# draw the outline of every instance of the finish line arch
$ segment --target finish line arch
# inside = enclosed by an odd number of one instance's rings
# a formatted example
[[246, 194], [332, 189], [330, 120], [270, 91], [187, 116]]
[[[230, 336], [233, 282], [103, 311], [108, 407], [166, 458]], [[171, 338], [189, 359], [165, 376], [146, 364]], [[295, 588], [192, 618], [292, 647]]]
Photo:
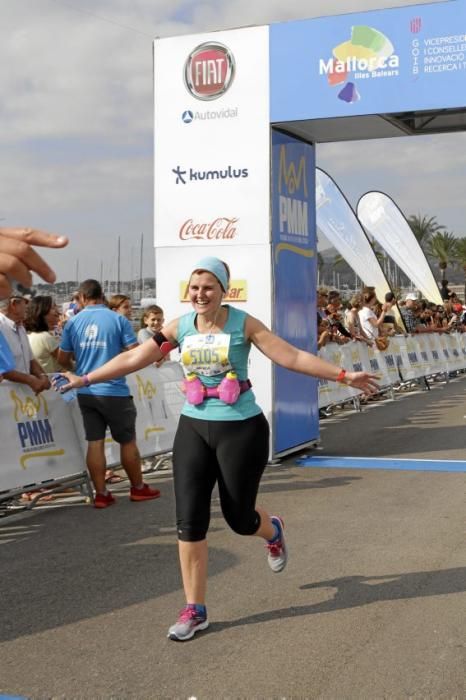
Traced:
[[[187, 312], [185, 293], [187, 277], [194, 263], [205, 254], [217, 255], [229, 263], [233, 275], [231, 301], [259, 317], [285, 339], [305, 349], [315, 351], [316, 224], [315, 207], [315, 144], [325, 142], [453, 132], [465, 129], [466, 35], [458, 27], [466, 26], [466, 0], [442, 2], [162, 39], [154, 41], [154, 103], [155, 131], [154, 186], [154, 234], [158, 296], [168, 318]], [[306, 446], [318, 438], [317, 387], [314, 380], [274, 367], [258, 353], [250, 355], [255, 391], [272, 427], [272, 456], [279, 456]]]

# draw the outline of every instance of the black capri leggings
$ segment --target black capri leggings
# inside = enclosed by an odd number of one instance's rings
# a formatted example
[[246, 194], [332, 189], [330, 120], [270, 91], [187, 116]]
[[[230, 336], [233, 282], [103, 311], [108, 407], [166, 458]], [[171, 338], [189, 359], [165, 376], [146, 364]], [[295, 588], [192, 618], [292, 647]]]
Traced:
[[251, 418], [237, 421], [211, 421], [181, 416], [174, 442], [173, 459], [178, 538], [183, 541], [195, 542], [205, 539], [210, 521], [211, 495], [217, 481], [222, 511], [226, 521], [233, 531], [242, 535], [253, 535], [260, 527], [260, 517], [254, 508], [260, 481], [268, 459], [269, 449], [269, 425], [263, 413]]

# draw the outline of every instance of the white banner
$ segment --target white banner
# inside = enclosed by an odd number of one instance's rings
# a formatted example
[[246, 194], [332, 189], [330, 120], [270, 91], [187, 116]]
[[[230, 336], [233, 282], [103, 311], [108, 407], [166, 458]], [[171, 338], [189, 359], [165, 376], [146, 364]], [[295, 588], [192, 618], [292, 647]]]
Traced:
[[317, 227], [338, 251], [344, 259], [366, 285], [375, 287], [378, 299], [383, 301], [386, 293], [391, 291], [388, 282], [366, 235], [360, 223], [343, 194], [329, 175], [316, 167], [316, 207]]
[[[388, 349], [382, 352], [369, 347], [359, 342], [354, 342], [341, 346], [331, 342], [319, 350], [318, 356], [351, 371], [370, 371], [378, 374], [380, 387], [385, 387], [398, 384], [401, 378], [404, 381], [466, 368], [466, 334], [427, 334], [414, 336], [391, 336]], [[361, 393], [342, 384], [319, 380], [319, 408], [346, 401]]]
[[154, 226], [156, 246], [199, 247], [206, 255], [205, 246], [265, 244], [270, 240], [269, 216], [270, 164], [269, 101], [269, 29], [263, 26], [198, 35], [189, 35], [159, 39], [154, 42], [154, 91], [155, 147], [154, 170]]
[[6, 490], [80, 473], [85, 469], [83, 446], [79, 440], [75, 430], [71, 411], [60, 396], [53, 391], [44, 392], [36, 396], [27, 386], [3, 380], [0, 384], [0, 438], [1, 448], [0, 491]]
[[[181, 389], [183, 374], [182, 368], [178, 362], [165, 362], [160, 368], [149, 367], [126, 377], [137, 410], [136, 431], [138, 448], [143, 458], [158, 453], [171, 451], [178, 422], [184, 400], [184, 395]], [[108, 433], [105, 443], [107, 462], [109, 466], [120, 464], [120, 449]]]
[[443, 304], [439, 289], [423, 251], [409, 225], [402, 213], [393, 201], [386, 194], [379, 192], [370, 192], [361, 197], [358, 203], [357, 210], [358, 217], [364, 227], [382, 247], [421, 292], [424, 298], [437, 304]]
[[[60, 395], [51, 390], [36, 396], [24, 385], [3, 381], [0, 385], [0, 438], [2, 449], [2, 457], [0, 471], [0, 491], [5, 491], [81, 473], [85, 470], [85, 454], [86, 446], [80, 410], [77, 401], [66, 403]], [[171, 451], [184, 396], [181, 390], [182, 370], [178, 362], [166, 362], [159, 368], [149, 367], [128, 377], [128, 384], [137, 409], [137, 441], [142, 457]], [[109, 467], [120, 463], [119, 447], [108, 434], [105, 441], [106, 456]]]

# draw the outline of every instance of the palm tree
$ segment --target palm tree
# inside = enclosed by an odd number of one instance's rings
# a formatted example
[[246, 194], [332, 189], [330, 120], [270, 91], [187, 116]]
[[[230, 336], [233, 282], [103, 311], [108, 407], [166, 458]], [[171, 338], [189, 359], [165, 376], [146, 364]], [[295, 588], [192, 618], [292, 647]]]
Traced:
[[462, 238], [457, 240], [456, 253], [456, 261], [460, 267], [462, 267], [464, 273], [465, 279], [464, 294], [464, 298], [466, 301], [466, 238]]
[[421, 247], [425, 248], [432, 237], [438, 233], [442, 232], [446, 227], [437, 223], [436, 217], [430, 217], [418, 215], [412, 215], [408, 217], [408, 223], [416, 238]]
[[453, 234], [448, 232], [444, 233], [438, 232], [429, 239], [426, 247], [426, 251], [429, 256], [436, 259], [441, 272], [441, 280], [445, 279], [445, 271], [448, 265], [454, 264], [456, 261], [456, 255], [458, 240]]

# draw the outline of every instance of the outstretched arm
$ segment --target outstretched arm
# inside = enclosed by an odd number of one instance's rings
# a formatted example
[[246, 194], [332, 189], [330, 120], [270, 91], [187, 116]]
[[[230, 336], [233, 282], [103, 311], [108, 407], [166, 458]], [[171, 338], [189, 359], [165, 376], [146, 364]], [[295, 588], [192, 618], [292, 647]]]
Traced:
[[68, 239], [64, 236], [58, 236], [38, 230], [27, 228], [0, 228], [0, 298], [6, 297], [11, 293], [10, 279], [14, 279], [26, 287], [30, 287], [32, 283], [31, 271], [37, 273], [41, 278], [50, 283], [55, 282], [55, 273], [37, 252], [31, 246], [37, 246], [53, 248], [61, 248], [67, 245]]
[[312, 354], [295, 347], [273, 333], [260, 321], [248, 315], [245, 328], [245, 335], [264, 355], [277, 364], [290, 370], [315, 377], [332, 381], [342, 381], [348, 385], [360, 389], [366, 393], [374, 393], [379, 388], [376, 381], [377, 375], [366, 372], [346, 372], [342, 378], [342, 369]]
[[[66, 391], [72, 388], [81, 388], [89, 383], [95, 384], [124, 376], [139, 370], [155, 362], [159, 362], [166, 354], [163, 348], [161, 349], [155, 340], [152, 338], [139, 345], [135, 346], [134, 348], [120, 354], [102, 366], [88, 373], [85, 379], [70, 372], [63, 372], [70, 383], [61, 387], [61, 391]], [[167, 325], [161, 332], [169, 342], [175, 343], [176, 334], [177, 320]]]

